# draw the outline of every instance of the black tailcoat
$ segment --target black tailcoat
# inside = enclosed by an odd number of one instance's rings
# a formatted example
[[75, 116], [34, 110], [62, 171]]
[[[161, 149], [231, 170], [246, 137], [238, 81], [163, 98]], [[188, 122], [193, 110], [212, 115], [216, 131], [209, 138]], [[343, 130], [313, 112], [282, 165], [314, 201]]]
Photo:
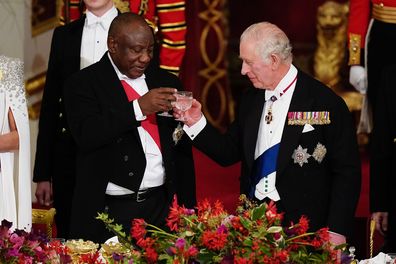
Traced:
[[55, 218], [59, 237], [68, 238], [68, 232], [67, 228], [69, 224], [71, 202], [74, 185], [75, 173], [75, 159], [76, 147], [69, 130], [64, 110], [62, 91], [64, 81], [74, 73], [80, 70], [80, 56], [82, 33], [85, 19], [85, 15], [83, 17], [67, 25], [59, 27], [54, 30], [51, 46], [49, 61], [40, 114], [38, 135], [33, 177], [34, 182], [48, 181], [52, 182], [54, 205], [57, 211]]
[[[71, 236], [98, 241], [98, 233], [105, 227], [99, 220], [94, 219], [98, 212], [103, 212], [106, 187], [109, 181], [136, 191], [139, 187], [146, 167], [145, 157], [137, 128], [141, 123], [136, 121], [132, 103], [128, 101], [122, 85], [106, 53], [100, 61], [82, 70], [71, 77], [65, 84], [65, 104], [71, 132], [78, 145], [76, 186], [73, 201], [71, 231]], [[172, 134], [178, 123], [173, 118], [157, 116], [157, 120], [160, 137], [165, 175], [165, 183], [167, 191], [169, 204], [174, 194], [177, 194], [179, 203], [191, 208], [195, 207], [195, 180], [190, 138], [184, 135], [176, 146], [172, 139]], [[181, 90], [181, 83], [176, 76], [156, 67], [150, 67], [145, 72], [148, 89], [159, 87], [174, 87]]]
[[385, 68], [378, 90], [377, 110], [374, 119], [374, 126], [370, 144], [371, 148], [370, 159], [370, 208], [371, 212], [388, 212], [388, 248], [384, 249], [387, 252], [395, 252], [396, 248], [396, 197], [395, 193], [396, 183], [396, 109], [395, 105], [396, 101], [396, 91], [395, 87], [396, 81], [396, 65]]
[[[288, 112], [329, 111], [331, 123], [327, 125], [313, 125], [314, 131], [303, 133], [303, 125], [288, 125], [286, 117], [277, 163], [276, 187], [281, 198], [281, 202], [285, 210], [285, 220], [297, 222], [301, 215], [306, 215], [310, 220], [310, 226], [312, 230], [328, 226], [330, 230], [346, 235], [350, 230], [360, 191], [360, 162], [354, 126], [350, 113], [344, 101], [332, 91], [316, 80], [299, 71], [296, 85]], [[254, 162], [254, 156], [260, 120], [265, 102], [265, 90], [259, 89], [249, 89], [242, 99], [237, 117], [225, 134], [221, 136], [209, 123], [194, 139], [193, 144], [219, 163], [226, 166], [241, 160], [241, 166], [240, 187], [241, 193], [248, 194], [252, 183], [252, 170]], [[307, 163], [300, 167], [292, 158], [293, 151], [300, 145], [311, 154], [319, 142], [327, 148], [327, 153], [323, 161], [319, 163], [311, 157]]]

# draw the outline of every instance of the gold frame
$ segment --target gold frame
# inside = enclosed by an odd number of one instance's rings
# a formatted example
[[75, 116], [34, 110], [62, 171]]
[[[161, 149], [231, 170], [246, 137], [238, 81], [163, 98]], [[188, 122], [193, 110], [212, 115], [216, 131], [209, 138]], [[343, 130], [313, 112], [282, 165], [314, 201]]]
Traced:
[[[44, 89], [44, 87], [46, 79], [46, 72], [43, 72], [31, 78], [26, 81], [25, 82], [25, 86], [26, 94], [29, 96], [39, 93]], [[33, 104], [28, 107], [29, 118], [32, 119], [36, 119], [39, 117], [41, 106], [41, 100]]]
[[46, 76], [46, 72], [43, 72], [29, 79], [25, 82], [25, 86], [26, 92], [28, 95], [32, 95], [41, 92], [41, 90], [43, 90], [45, 84]]
[[[60, 24], [61, 4], [62, 0], [30, 0], [32, 1], [31, 10], [31, 27], [32, 37], [36, 36], [50, 29], [54, 28]], [[42, 18], [40, 18], [39, 14], [36, 14], [37, 6], [41, 3], [44, 8], [39, 11], [46, 13], [45, 7], [49, 6], [48, 5], [47, 2], [52, 3], [52, 1], [55, 5], [51, 8], [56, 10], [50, 10], [49, 15], [49, 16]], [[39, 21], [34, 21], [35, 19], [33, 18], [35, 18]]]

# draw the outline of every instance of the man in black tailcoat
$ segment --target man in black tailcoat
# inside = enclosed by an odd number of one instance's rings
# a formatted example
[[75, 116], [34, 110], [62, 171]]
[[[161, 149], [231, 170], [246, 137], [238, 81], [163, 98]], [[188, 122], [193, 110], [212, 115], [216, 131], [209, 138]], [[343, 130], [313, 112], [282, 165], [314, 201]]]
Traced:
[[174, 194], [176, 194], [179, 203], [191, 208], [195, 206], [195, 181], [190, 138], [183, 135], [176, 140], [173, 136], [178, 124], [172, 117], [158, 116], [157, 112], [171, 110], [171, 101], [175, 100], [173, 93], [182, 87], [177, 77], [155, 66], [148, 66], [153, 56], [154, 40], [153, 32], [141, 16], [130, 13], [123, 13], [114, 19], [109, 29], [108, 44], [108, 51], [99, 62], [78, 72], [67, 81], [64, 87], [65, 105], [71, 132], [77, 144], [77, 174], [72, 209], [71, 236], [102, 242], [111, 235], [105, 232], [104, 224], [95, 219], [98, 212], [106, 212], [128, 231], [133, 218], [144, 218], [148, 223], [163, 226]]
[[71, 205], [75, 179], [76, 145], [70, 133], [69, 126], [66, 119], [62, 89], [65, 80], [74, 73], [98, 61], [107, 49], [107, 34], [111, 21], [119, 14], [112, 0], [83, 0], [86, 7], [86, 14], [79, 19], [69, 24], [59, 27], [54, 30], [41, 108], [33, 177], [33, 181], [37, 183], [36, 197], [39, 204], [49, 206], [52, 202], [56, 210], [55, 220], [57, 228], [57, 236], [63, 238], [69, 238], [69, 224]]
[[[331, 241], [336, 244], [344, 242], [351, 230], [360, 190], [360, 164], [354, 124], [345, 102], [331, 90], [321, 83], [297, 69], [292, 63], [291, 45], [285, 33], [276, 26], [267, 22], [251, 25], [241, 36], [240, 49], [240, 57], [242, 61], [241, 73], [249, 78], [255, 88], [248, 89], [241, 101], [237, 117], [225, 134], [221, 134], [207, 122], [201, 111], [201, 104], [195, 100], [191, 109], [185, 115], [189, 120], [185, 122], [184, 129], [196, 147], [221, 164], [226, 166], [241, 161], [240, 191], [258, 202], [275, 201], [279, 210], [285, 212], [284, 223], [297, 222], [302, 215], [306, 215], [310, 221], [310, 230], [316, 230], [323, 227], [329, 227]], [[180, 116], [180, 110], [174, 109], [175, 118]]]
[[370, 158], [370, 209], [372, 213], [372, 217], [376, 222], [376, 228], [381, 234], [385, 236], [385, 245], [382, 251], [392, 253], [396, 253], [396, 196], [395, 194], [396, 182], [396, 109], [395, 105], [396, 99], [396, 91], [395, 87], [396, 79], [396, 65], [385, 67], [378, 89], [378, 93], [377, 110], [373, 120], [374, 122], [374, 127], [372, 132]]

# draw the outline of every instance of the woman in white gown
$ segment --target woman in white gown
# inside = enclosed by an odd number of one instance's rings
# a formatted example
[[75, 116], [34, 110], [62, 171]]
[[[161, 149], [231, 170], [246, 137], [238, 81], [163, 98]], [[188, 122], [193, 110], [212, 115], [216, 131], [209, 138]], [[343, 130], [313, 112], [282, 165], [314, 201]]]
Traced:
[[5, 219], [13, 224], [12, 228], [23, 229], [27, 231], [31, 231], [31, 186], [30, 151], [30, 141], [29, 124], [26, 104], [25, 93], [23, 78], [23, 62], [19, 60], [0, 55], [0, 221]]

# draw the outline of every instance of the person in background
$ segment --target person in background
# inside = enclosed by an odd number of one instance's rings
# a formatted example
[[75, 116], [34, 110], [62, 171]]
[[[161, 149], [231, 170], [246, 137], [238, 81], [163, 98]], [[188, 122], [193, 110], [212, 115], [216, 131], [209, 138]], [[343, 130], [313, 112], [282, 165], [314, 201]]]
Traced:
[[50, 55], [40, 115], [38, 137], [33, 176], [33, 181], [37, 183], [35, 195], [39, 204], [49, 206], [52, 202], [56, 210], [55, 220], [57, 228], [57, 236], [63, 238], [69, 238], [69, 231], [68, 231], [72, 199], [75, 180], [76, 145], [70, 133], [65, 113], [62, 92], [62, 87], [66, 79], [74, 73], [98, 61], [107, 50], [107, 37], [110, 24], [118, 14], [112, 0], [84, 0], [86, 8], [86, 14], [79, 19], [69, 24], [56, 28], [53, 35]]
[[[155, 29], [158, 45], [154, 52], [154, 60], [159, 64], [161, 68], [178, 75], [182, 66], [186, 47], [186, 35], [187, 29], [185, 9], [186, 5], [185, 0], [114, 0], [115, 5], [121, 12], [125, 12], [129, 11], [140, 15], [144, 17], [146, 21], [151, 27]], [[65, 10], [64, 21], [72, 21], [79, 18], [83, 13], [84, 8], [80, 3], [81, 0], [64, 0]]]
[[362, 112], [358, 132], [370, 133], [372, 129], [372, 116], [376, 116], [377, 106], [377, 99], [379, 88], [379, 83], [382, 70], [388, 65], [393, 64], [396, 59], [396, 53], [394, 50], [394, 44], [396, 41], [396, 0], [351, 0], [350, 3], [348, 23], [348, 34], [349, 56], [350, 74], [349, 79], [352, 86], [361, 93], [366, 95], [362, 108]]
[[193, 209], [196, 203], [194, 166], [192, 156], [191, 142], [189, 138], [179, 133], [178, 122], [172, 118], [156, 115], [157, 112], [171, 110], [171, 101], [175, 100], [173, 93], [182, 88], [180, 81], [175, 75], [159, 68], [157, 64], [149, 66], [153, 57], [154, 41], [153, 31], [141, 16], [133, 13], [123, 13], [116, 17], [110, 26], [108, 40], [108, 51], [100, 61], [80, 71], [67, 80], [64, 87], [65, 105], [71, 132], [77, 144], [77, 175], [72, 207], [71, 236], [101, 242], [113, 235], [106, 232], [105, 225], [95, 218], [99, 212], [106, 212], [128, 232], [133, 218], [143, 218], [146, 222], [163, 227], [175, 193], [179, 203]]
[[23, 229], [28, 232], [31, 230], [32, 220], [31, 189], [30, 143], [30, 137], [29, 122], [26, 103], [23, 73], [23, 62], [20, 60], [0, 55], [0, 222], [4, 219], [12, 223], [12, 229]]
[[372, 213], [372, 218], [376, 223], [376, 228], [385, 238], [385, 244], [381, 251], [389, 253], [396, 253], [396, 197], [394, 194], [394, 189], [396, 185], [396, 171], [395, 167], [396, 161], [396, 107], [395, 109], [396, 95], [395, 85], [396, 81], [396, 64], [385, 68], [381, 79], [379, 83], [377, 101], [377, 111], [374, 117], [374, 125], [371, 140], [370, 171], [370, 209]]
[[[185, 114], [188, 120], [183, 128], [193, 141], [193, 145], [220, 164], [225, 166], [241, 161], [240, 191], [252, 199], [261, 202], [275, 201], [279, 211], [284, 211], [284, 223], [297, 222], [302, 215], [308, 216], [311, 231], [327, 226], [330, 231], [330, 239], [335, 245], [344, 242], [352, 229], [354, 214], [360, 191], [360, 161], [354, 126], [350, 113], [344, 101], [326, 86], [296, 68], [292, 63], [292, 47], [285, 33], [275, 25], [267, 22], [250, 25], [243, 33], [240, 39], [240, 57], [242, 61], [241, 73], [249, 78], [255, 89], [248, 89], [241, 101], [237, 117], [225, 134], [221, 134], [209, 123], [201, 112], [201, 104], [194, 100], [192, 106]], [[179, 119], [181, 112], [175, 108], [174, 116]]]

